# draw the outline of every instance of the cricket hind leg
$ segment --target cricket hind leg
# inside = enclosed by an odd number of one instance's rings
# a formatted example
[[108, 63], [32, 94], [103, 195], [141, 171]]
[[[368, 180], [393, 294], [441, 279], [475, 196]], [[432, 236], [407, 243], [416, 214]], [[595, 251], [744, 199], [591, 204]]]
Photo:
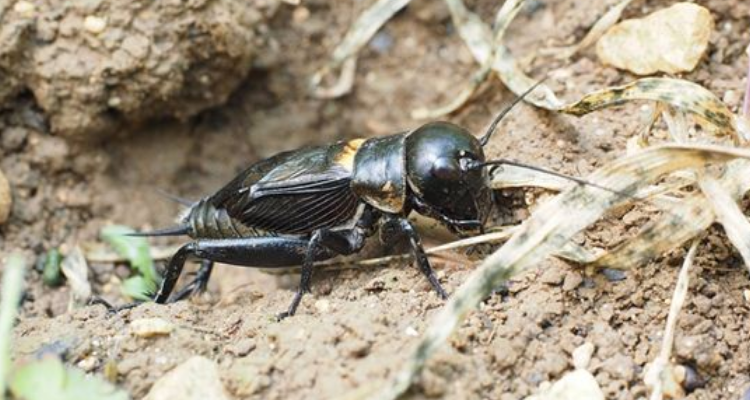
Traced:
[[187, 284], [173, 295], [171, 297], [168, 302], [174, 302], [182, 300], [192, 296], [200, 294], [205, 292], [215, 263], [212, 260], [201, 260], [201, 265], [194, 278]]
[[[304, 261], [309, 240], [301, 238], [267, 237], [250, 237], [246, 238], [218, 239], [199, 239], [184, 245], [175, 253], [168, 263], [160, 289], [154, 298], [154, 302], [162, 304], [168, 302], [176, 284], [182, 272], [185, 262], [190, 258], [197, 258], [212, 262], [217, 262], [240, 266], [255, 267], [283, 267], [300, 264]], [[312, 253], [316, 261], [333, 257], [325, 249]]]
[[277, 314], [277, 320], [281, 320], [287, 317], [294, 315], [305, 293], [310, 293], [310, 284], [314, 269], [312, 264], [316, 261], [314, 257], [315, 252], [320, 249], [326, 249], [336, 255], [348, 255], [360, 250], [364, 245], [366, 238], [366, 234], [360, 229], [354, 229], [349, 230], [333, 231], [325, 229], [321, 229], [314, 232], [308, 243], [305, 258], [301, 271], [300, 285], [287, 311]]
[[162, 284], [154, 299], [156, 303], [162, 304], [171, 300], [170, 296], [187, 260], [192, 257], [210, 261], [242, 266], [261, 267], [285, 267], [302, 264], [302, 273], [300, 285], [288, 309], [276, 316], [279, 320], [294, 314], [305, 293], [309, 292], [314, 262], [328, 259], [341, 254], [352, 254], [364, 246], [365, 236], [361, 230], [355, 228], [350, 230], [334, 231], [323, 229], [317, 231], [309, 238], [260, 237], [196, 240], [181, 247], [169, 261]]

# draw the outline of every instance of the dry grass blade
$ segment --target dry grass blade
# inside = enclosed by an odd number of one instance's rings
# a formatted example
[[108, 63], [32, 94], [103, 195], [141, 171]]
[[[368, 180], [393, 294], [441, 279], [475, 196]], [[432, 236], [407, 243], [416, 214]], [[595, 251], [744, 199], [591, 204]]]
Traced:
[[468, 47], [475, 59], [480, 65], [484, 65], [488, 64], [493, 54], [492, 43], [492, 39], [493, 35], [491, 29], [481, 19], [478, 15], [468, 10], [462, 0], [446, 0], [453, 22], [456, 27], [458, 33]]
[[592, 266], [620, 269], [628, 269], [644, 263], [663, 253], [674, 249], [707, 229], [714, 222], [714, 215], [702, 196], [691, 196], [673, 207], [670, 212], [648, 225], [635, 237], [598, 256], [598, 257], [589, 261]]
[[395, 399], [407, 390], [416, 376], [420, 373], [425, 362], [450, 335], [466, 314], [477, 306], [492, 290], [512, 276], [534, 265], [554, 252], [564, 247], [571, 237], [593, 223], [608, 210], [617, 205], [641, 188], [654, 182], [665, 174], [686, 168], [701, 168], [710, 162], [725, 162], [737, 157], [750, 158], [750, 151], [717, 146], [698, 146], [675, 145], [654, 148], [616, 160], [586, 178], [617, 192], [606, 191], [589, 186], [575, 186], [541, 206], [498, 251], [488, 257], [458, 290], [438, 315], [434, 318], [412, 356], [403, 369], [385, 389], [373, 398], [380, 399]]
[[[356, 55], [361, 49], [389, 19], [408, 4], [411, 0], [379, 0], [361, 14], [349, 30], [342, 41], [334, 50], [331, 61], [311, 78], [311, 85], [314, 96], [325, 98], [330, 98], [342, 96], [350, 91], [354, 81], [354, 74], [356, 67]], [[338, 82], [330, 88], [320, 88], [324, 76], [334, 69], [343, 65], [342, 74]]]
[[66, 278], [71, 289], [71, 294], [69, 308], [71, 309], [84, 306], [88, 301], [92, 294], [92, 289], [89, 281], [88, 266], [82, 250], [79, 246], [74, 246], [66, 255], [61, 264], [61, 269]]
[[[493, 32], [487, 24], [483, 22], [479, 16], [468, 10], [462, 0], [446, 0], [454, 23], [459, 34], [466, 44], [477, 62], [481, 65], [480, 69], [475, 73], [470, 82], [449, 104], [432, 109], [419, 108], [412, 113], [413, 118], [436, 118], [453, 112], [462, 107], [476, 90], [486, 79], [491, 71], [495, 71], [503, 83], [515, 94], [519, 95], [538, 82], [525, 74], [517, 64], [511, 53], [502, 43], [508, 27], [524, 4], [524, 0], [510, 0], [506, 1], [496, 15]], [[552, 110], [561, 107], [562, 103], [546, 85], [541, 84], [524, 100], [540, 107]]]
[[717, 128], [720, 132], [731, 134], [737, 142], [735, 117], [727, 107], [711, 92], [699, 85], [684, 80], [667, 78], [643, 78], [622, 86], [610, 88], [588, 94], [578, 101], [562, 108], [558, 111], [579, 116], [610, 106], [634, 100], [645, 100], [660, 101], [668, 104], [673, 107], [691, 114], [695, 117], [697, 122], [710, 129]]
[[[673, 205], [667, 213], [650, 223], [635, 237], [619, 245], [592, 261], [592, 266], [626, 269], [643, 263], [658, 255], [675, 248], [700, 234], [713, 224], [716, 218], [711, 202], [701, 193], [696, 193], [685, 197], [682, 201]], [[746, 160], [736, 160], [729, 163], [725, 172], [719, 179], [719, 184], [728, 195], [736, 202], [746, 193], [750, 190], [750, 163]]]
[[561, 177], [525, 168], [508, 165], [505, 165], [500, 168], [496, 169], [492, 175], [491, 186], [495, 190], [511, 188], [530, 187], [538, 187], [556, 191], [560, 191], [572, 185], [571, 181]]
[[411, 116], [414, 119], [435, 119], [445, 115], [451, 114], [461, 108], [471, 97], [487, 78], [491, 71], [490, 65], [488, 64], [481, 67], [474, 75], [471, 79], [470, 83], [457, 94], [453, 96], [452, 100], [447, 104], [434, 108], [419, 108], [412, 111]]
[[646, 371], [644, 379], [646, 385], [653, 388], [650, 400], [661, 400], [663, 396], [663, 392], [665, 388], [671, 393], [681, 389], [677, 387], [676, 383], [672, 378], [672, 367], [670, 361], [671, 353], [673, 346], [677, 319], [685, 301], [687, 295], [689, 284], [689, 270], [693, 263], [697, 250], [699, 240], [694, 240], [682, 265], [672, 299], [668, 316], [661, 349], [659, 355]]
[[[430, 255], [484, 243], [489, 243], [501, 241], [508, 239], [518, 228], [518, 225], [506, 228], [502, 228], [498, 231], [463, 239], [426, 249], [425, 253]], [[326, 270], [336, 270], [356, 268], [367, 266], [374, 266], [387, 264], [396, 261], [407, 260], [413, 258], [412, 254], [402, 254], [355, 261], [327, 261], [316, 263], [315, 265]]]
[[[505, 31], [515, 17], [525, 1], [521, 0], [507, 0], [499, 11], [495, 19], [496, 32], [491, 45], [494, 49], [492, 68], [497, 73], [500, 80], [516, 95], [520, 95], [537, 82], [524, 72], [506, 46], [502, 43]], [[526, 101], [538, 107], [553, 110], [558, 109], [564, 105], [547, 85], [540, 84], [531, 95], [525, 98]]]
[[578, 52], [592, 45], [611, 27], [619, 20], [623, 11], [633, 0], [623, 0], [613, 6], [595, 23], [591, 29], [581, 41], [574, 45], [556, 48], [551, 48], [542, 50], [541, 54], [546, 55], [552, 55], [558, 59], [565, 59], [570, 58]]
[[469, 83], [447, 104], [433, 108], [417, 108], [412, 113], [412, 119], [434, 119], [451, 113], [461, 108], [471, 97], [483, 82], [485, 82], [492, 70], [492, 32], [479, 16], [469, 11], [461, 0], [446, 0], [454, 24], [459, 34], [466, 44], [473, 56], [481, 65], [480, 69], [473, 75]]
[[743, 258], [746, 268], [750, 269], [750, 223], [731, 194], [716, 180], [707, 176], [703, 176], [699, 181], [699, 185], [705, 196], [710, 202], [712, 209], [716, 216], [717, 221], [722, 224], [729, 239], [738, 250]]

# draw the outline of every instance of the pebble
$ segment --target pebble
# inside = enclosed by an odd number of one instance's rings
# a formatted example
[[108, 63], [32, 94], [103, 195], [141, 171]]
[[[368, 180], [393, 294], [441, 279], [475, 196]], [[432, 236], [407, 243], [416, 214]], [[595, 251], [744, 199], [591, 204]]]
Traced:
[[586, 369], [591, 361], [595, 348], [594, 344], [590, 342], [586, 342], [572, 351], [573, 364], [576, 369]]
[[0, 135], [0, 146], [4, 149], [10, 152], [14, 152], [22, 149], [26, 143], [30, 132], [26, 129], [21, 127], [9, 127], [3, 131]]
[[0, 225], [6, 222], [9, 218], [12, 206], [12, 198], [10, 185], [2, 171], [0, 171]]
[[331, 307], [330, 301], [325, 299], [320, 299], [315, 302], [314, 305], [317, 311], [321, 314], [326, 314], [330, 311]]
[[19, 1], [14, 4], [13, 11], [24, 17], [29, 18], [34, 16], [35, 11], [35, 7], [33, 3], [26, 1]]
[[202, 400], [206, 399], [219, 400], [229, 400], [221, 382], [216, 364], [207, 358], [199, 356], [194, 356], [178, 366], [155, 382], [144, 400], [171, 400], [175, 399], [186, 400]]
[[552, 267], [554, 268], [549, 268], [544, 271], [539, 279], [543, 283], [554, 286], [557, 286], [563, 283], [565, 277], [560, 269]]
[[405, 333], [407, 336], [416, 337], [419, 335], [417, 330], [414, 328], [410, 326], [405, 329]]
[[368, 47], [380, 54], [385, 54], [389, 52], [392, 48], [394, 44], [394, 39], [392, 35], [386, 31], [382, 31], [377, 33], [369, 43]]
[[301, 24], [308, 20], [311, 14], [309, 9], [305, 7], [300, 6], [295, 8], [292, 14], [292, 18], [294, 23], [297, 24]]
[[565, 375], [559, 380], [548, 387], [543, 387], [539, 394], [527, 397], [526, 400], [556, 400], [565, 399], [588, 400], [604, 400], [605, 398], [603, 391], [592, 374], [585, 370], [579, 369]]
[[255, 340], [250, 338], [245, 338], [233, 343], [226, 347], [226, 351], [236, 357], [243, 357], [253, 351], [257, 346]]
[[91, 372], [98, 367], [100, 363], [98, 358], [91, 356], [89, 356], [77, 363], [77, 366], [86, 372]]
[[576, 289], [583, 282], [583, 278], [581, 274], [577, 272], [571, 271], [565, 274], [563, 282], [562, 289], [565, 291], [570, 291]]
[[96, 34], [100, 34], [106, 29], [107, 23], [105, 19], [100, 17], [89, 15], [84, 20], [84, 27], [88, 32]]
[[743, 296], [746, 302], [749, 303], [750, 303], [750, 289], [745, 289], [743, 292]]
[[609, 268], [605, 268], [602, 270], [602, 274], [611, 282], [615, 282], [624, 280], [627, 276], [625, 272], [621, 270]]
[[144, 318], [142, 319], [138, 319], [131, 322], [130, 327], [131, 333], [136, 336], [149, 338], [150, 337], [168, 335], [174, 330], [174, 325], [170, 322], [160, 318]]
[[516, 362], [519, 356], [519, 352], [518, 351], [511, 341], [505, 338], [496, 338], [492, 345], [492, 355], [497, 366], [502, 370], [512, 367]]

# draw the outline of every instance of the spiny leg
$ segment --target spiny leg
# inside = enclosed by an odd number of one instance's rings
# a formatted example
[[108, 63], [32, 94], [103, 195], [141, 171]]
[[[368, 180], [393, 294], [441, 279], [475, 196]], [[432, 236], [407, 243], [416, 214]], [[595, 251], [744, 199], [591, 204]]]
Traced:
[[321, 231], [317, 230], [312, 236], [308, 244], [306, 252], [305, 260], [301, 268], [300, 284], [286, 312], [282, 312], [277, 315], [277, 320], [280, 321], [287, 317], [294, 315], [305, 293], [310, 293], [310, 283], [312, 278], [313, 270], [314, 255], [321, 239]]
[[315, 252], [324, 249], [339, 255], [349, 255], [361, 249], [364, 245], [367, 229], [360, 226], [350, 230], [332, 231], [323, 229], [315, 231], [309, 241], [304, 262], [301, 271], [300, 285], [287, 311], [281, 313], [276, 316], [279, 321], [295, 314], [304, 294], [310, 292], [310, 284], [313, 272], [313, 267]]
[[[181, 273], [186, 260], [191, 257], [234, 265], [272, 268], [303, 264], [307, 259], [310, 266], [316, 261], [328, 259], [337, 254], [350, 254], [363, 246], [365, 236], [356, 228], [351, 230], [331, 232], [322, 230], [319, 234], [319, 245], [310, 246], [310, 239], [283, 237], [259, 237], [224, 239], [208, 239], [196, 240], [181, 247], [170, 260], [161, 287], [154, 300], [157, 304], [167, 302]], [[310, 275], [303, 274], [300, 291], [309, 290]], [[285, 316], [291, 315], [297, 310], [293, 302]], [[295, 297], [297, 305], [301, 299], [299, 292]]]
[[417, 265], [422, 273], [426, 277], [433, 288], [442, 299], [447, 299], [448, 295], [441, 285], [430, 265], [429, 260], [422, 247], [420, 238], [413, 226], [407, 219], [400, 217], [393, 217], [386, 222], [382, 228], [381, 239], [385, 242], [393, 241], [388, 235], [399, 236], [404, 235], [408, 239], [416, 260]]
[[169, 261], [161, 286], [154, 298], [154, 303], [163, 304], [167, 302], [182, 272], [184, 265], [188, 258], [196, 252], [197, 242], [191, 242], [181, 247], [173, 256]]
[[170, 303], [182, 300], [188, 297], [205, 292], [213, 269], [214, 263], [212, 260], [201, 260], [201, 265], [194, 278], [194, 279], [187, 284], [169, 299]]

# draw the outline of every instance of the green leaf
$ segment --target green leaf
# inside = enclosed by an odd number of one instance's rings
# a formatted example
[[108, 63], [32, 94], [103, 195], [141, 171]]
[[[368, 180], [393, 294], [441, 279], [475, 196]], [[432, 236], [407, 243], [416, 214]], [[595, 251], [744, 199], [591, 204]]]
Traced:
[[45, 258], [42, 276], [43, 282], [48, 286], [54, 287], [58, 286], [62, 283], [61, 262], [61, 255], [58, 249], [50, 249]]
[[122, 282], [121, 293], [135, 300], [150, 301], [157, 288], [156, 284], [142, 276], [134, 276], [127, 279]]
[[18, 369], [12, 377], [10, 388], [14, 397], [26, 400], [128, 400], [130, 395], [97, 376], [88, 376], [82, 371], [76, 368], [65, 366], [58, 358], [52, 357], [47, 358], [27, 364]]
[[150, 253], [150, 248], [146, 238], [142, 237], [124, 236], [127, 234], [136, 232], [131, 228], [119, 225], [111, 225], [102, 229], [101, 234], [102, 238], [107, 242], [121, 255], [129, 260], [131, 267], [137, 271], [155, 285], [162, 280], [155, 268], [153, 260]]
[[2, 269], [3, 271], [2, 289], [0, 289], [0, 398], [4, 399], [6, 390], [8, 372], [10, 369], [11, 363], [12, 329], [16, 320], [19, 305], [25, 285], [24, 276], [26, 267], [26, 263], [24, 259], [20, 254], [12, 253], [8, 258]]

